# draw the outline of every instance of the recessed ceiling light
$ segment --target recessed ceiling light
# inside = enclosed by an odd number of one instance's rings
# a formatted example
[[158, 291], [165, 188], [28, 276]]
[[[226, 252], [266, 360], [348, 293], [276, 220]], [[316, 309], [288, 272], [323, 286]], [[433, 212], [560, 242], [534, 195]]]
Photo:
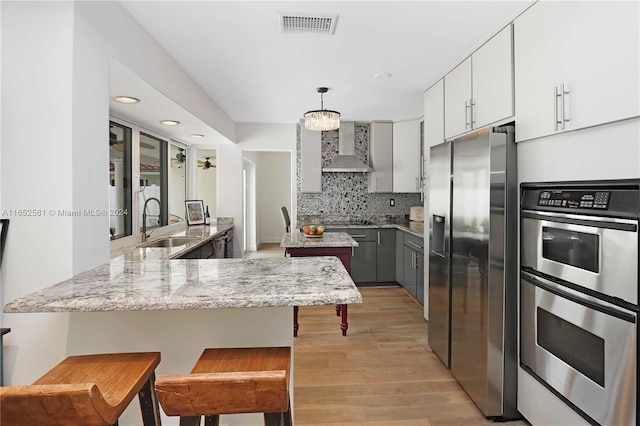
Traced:
[[387, 79], [392, 77], [392, 74], [387, 72], [383, 73], [378, 73], [373, 76], [377, 79]]
[[167, 126], [175, 126], [180, 124], [180, 122], [175, 120], [161, 120], [160, 123]]
[[188, 135], [193, 138], [202, 138], [205, 136], [202, 134], [195, 133]]
[[115, 98], [114, 96], [114, 101], [121, 103], [128, 104], [132, 104], [140, 102], [140, 99], [128, 96], [116, 96]]

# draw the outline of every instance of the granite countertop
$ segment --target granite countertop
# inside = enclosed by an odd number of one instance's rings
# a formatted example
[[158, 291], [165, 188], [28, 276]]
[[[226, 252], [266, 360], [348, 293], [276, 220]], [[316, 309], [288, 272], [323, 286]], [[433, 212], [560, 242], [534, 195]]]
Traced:
[[[194, 249], [217, 236], [222, 234], [233, 228], [233, 224], [218, 223], [217, 225], [201, 225], [189, 226], [185, 225], [177, 229], [175, 229], [169, 234], [162, 234], [152, 235], [146, 243], [137, 242], [117, 249], [111, 250], [111, 259], [121, 256], [126, 256], [126, 260], [135, 261], [164, 260], [177, 258], [186, 253]], [[143, 245], [168, 237], [181, 237], [192, 238], [193, 240], [184, 245], [173, 247], [142, 247]]]
[[322, 224], [327, 228], [333, 229], [358, 228], [368, 228], [373, 229], [388, 228], [392, 228], [401, 230], [423, 238], [424, 238], [424, 222], [419, 221], [399, 220], [388, 220], [382, 219], [362, 221], [358, 220], [350, 221], [334, 221], [336, 220], [318, 218], [313, 220], [306, 220], [300, 223], [300, 228], [308, 223]]
[[4, 313], [53, 312], [137, 311], [300, 306], [361, 303], [362, 297], [339, 259], [331, 256], [313, 257], [288, 257], [250, 260], [232, 259], [129, 261], [123, 255], [108, 263], [77, 275], [70, 279], [9, 303], [4, 308]]
[[4, 313], [128, 311], [204, 309], [323, 305], [361, 303], [363, 299], [338, 257], [307, 257], [246, 260], [242, 259], [176, 259], [182, 255], [233, 228], [233, 223], [218, 219], [216, 225], [179, 226], [153, 236], [148, 242], [168, 237], [186, 237], [194, 239], [185, 245], [174, 247], [140, 247], [143, 243], [137, 242], [111, 251], [111, 261], [59, 283], [13, 301], [4, 306]]
[[315, 237], [307, 237], [303, 232], [295, 232], [291, 233], [286, 233], [279, 247], [290, 248], [311, 248], [344, 247], [356, 247], [359, 245], [347, 232], [324, 232], [321, 236]]

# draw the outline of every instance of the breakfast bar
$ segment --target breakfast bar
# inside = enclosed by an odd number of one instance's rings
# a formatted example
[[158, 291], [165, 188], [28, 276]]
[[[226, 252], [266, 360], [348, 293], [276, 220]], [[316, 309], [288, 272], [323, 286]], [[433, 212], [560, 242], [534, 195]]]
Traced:
[[[336, 257], [288, 257], [250, 260], [234, 259], [180, 260], [176, 259], [142, 260], [143, 250], [114, 258], [110, 262], [57, 284], [11, 302], [4, 306], [4, 313], [32, 313], [69, 312], [67, 349], [68, 355], [108, 352], [158, 351], [163, 354], [156, 374], [176, 374], [187, 373], [203, 349], [221, 347], [293, 346], [291, 323], [291, 307], [299, 306], [362, 303], [362, 297], [341, 262]], [[228, 425], [261, 425], [261, 417], [248, 414], [228, 417]], [[139, 420], [139, 410], [134, 402], [120, 419], [120, 425], [135, 425]], [[177, 424], [174, 418], [163, 417], [163, 425]]]

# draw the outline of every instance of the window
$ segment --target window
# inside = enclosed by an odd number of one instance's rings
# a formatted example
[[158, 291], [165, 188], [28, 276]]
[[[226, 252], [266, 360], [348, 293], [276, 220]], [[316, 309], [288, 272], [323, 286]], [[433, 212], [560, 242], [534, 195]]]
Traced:
[[168, 178], [169, 186], [168, 190], [169, 196], [169, 224], [185, 221], [186, 180], [187, 166], [187, 147], [176, 142], [172, 141], [170, 145], [170, 161], [168, 173]]
[[165, 138], [161, 135], [145, 131], [136, 125], [112, 116], [109, 125], [109, 149], [110, 153], [109, 170], [109, 191], [111, 216], [110, 221], [110, 235], [112, 240], [134, 235], [143, 230], [143, 211], [146, 203], [146, 226], [147, 232], [154, 228], [184, 221], [184, 202], [186, 198], [188, 145]]
[[146, 226], [147, 232], [151, 229], [166, 225], [168, 224], [167, 167], [167, 150], [168, 142], [161, 139], [142, 132], [140, 134], [140, 187], [138, 195], [140, 217], [139, 215], [140, 232], [142, 232], [144, 212], [146, 214]]
[[121, 238], [132, 234], [132, 180], [131, 176], [132, 138], [132, 129], [123, 125], [110, 121], [109, 126], [109, 149], [110, 153], [109, 172], [110, 222], [110, 233], [111, 239]]

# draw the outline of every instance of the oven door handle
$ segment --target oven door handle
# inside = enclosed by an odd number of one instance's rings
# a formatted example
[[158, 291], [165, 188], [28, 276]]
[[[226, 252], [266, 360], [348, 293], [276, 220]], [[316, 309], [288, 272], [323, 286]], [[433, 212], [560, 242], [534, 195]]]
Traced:
[[626, 220], [620, 219], [616, 221], [608, 220], [592, 220], [573, 217], [563, 214], [542, 212], [538, 212], [530, 210], [524, 210], [520, 213], [522, 218], [528, 218], [537, 220], [568, 224], [572, 224], [586, 226], [594, 228], [600, 228], [634, 232], [638, 232], [638, 228], [637, 221]]
[[535, 276], [525, 271], [521, 271], [521, 278], [529, 283], [546, 291], [586, 307], [623, 320], [632, 323], [636, 323], [636, 316], [621, 310], [615, 306], [603, 301], [601, 302], [596, 302], [591, 300], [587, 300], [575, 294], [566, 291], [561, 288], [561, 285], [552, 282], [541, 277]]

